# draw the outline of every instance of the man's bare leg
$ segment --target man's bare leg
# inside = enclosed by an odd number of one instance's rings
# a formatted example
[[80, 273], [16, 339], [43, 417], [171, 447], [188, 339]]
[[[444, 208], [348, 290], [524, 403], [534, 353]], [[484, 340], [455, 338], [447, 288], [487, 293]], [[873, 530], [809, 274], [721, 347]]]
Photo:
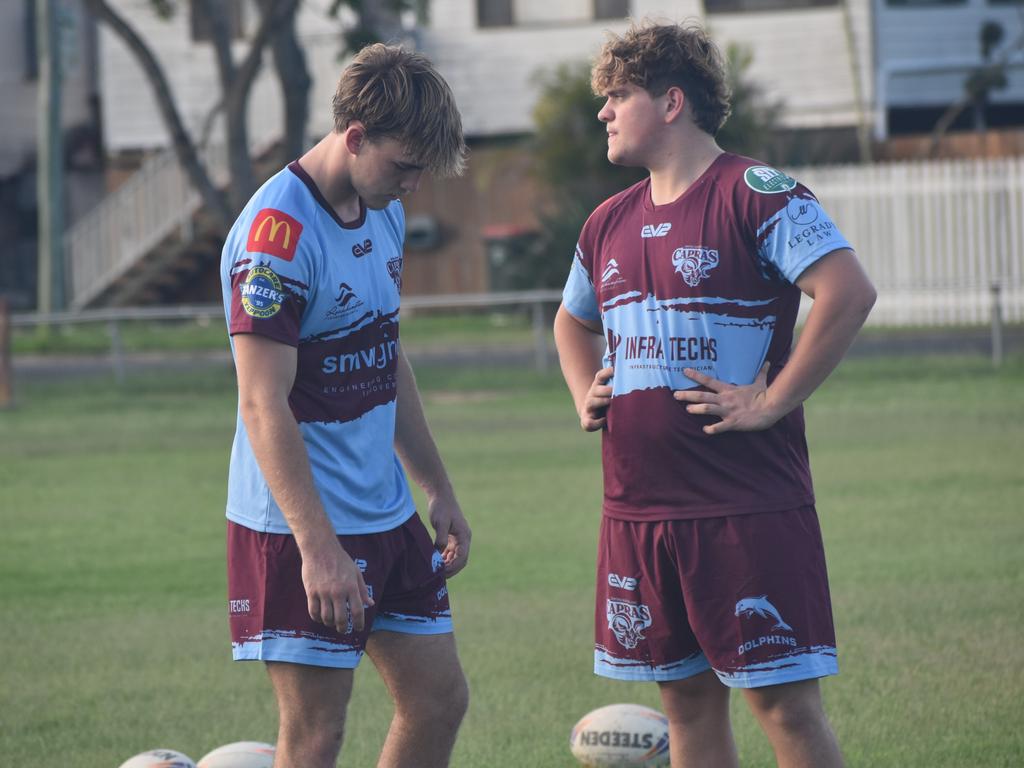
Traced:
[[468, 706], [468, 687], [458, 659], [453, 634], [413, 635], [378, 630], [370, 636], [366, 650], [388, 688], [395, 703], [395, 712], [377, 768], [443, 768], [448, 765], [459, 726]]
[[352, 690], [353, 670], [321, 667], [279, 662], [268, 662], [266, 666], [276, 695], [279, 713], [279, 731], [273, 768], [335, 768], [343, 737], [346, 709]]
[[817, 679], [744, 690], [747, 701], [774, 749], [777, 765], [781, 768], [841, 768], [843, 761], [838, 742], [825, 714]]
[[663, 706], [669, 721], [669, 738], [672, 768], [737, 768], [738, 760], [729, 717], [729, 702], [730, 690], [720, 682], [713, 671], [708, 671], [683, 680], [659, 683]]

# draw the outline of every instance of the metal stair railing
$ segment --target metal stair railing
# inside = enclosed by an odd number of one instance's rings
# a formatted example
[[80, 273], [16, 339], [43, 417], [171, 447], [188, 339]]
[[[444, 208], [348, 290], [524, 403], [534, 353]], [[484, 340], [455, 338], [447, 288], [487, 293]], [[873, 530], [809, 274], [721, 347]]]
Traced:
[[[71, 289], [69, 307], [74, 310], [83, 309], [157, 245], [177, 229], [185, 241], [191, 239], [191, 220], [201, 205], [201, 199], [180, 166], [173, 150], [164, 150], [147, 158], [138, 171], [67, 230], [64, 243]], [[215, 184], [222, 185], [228, 180], [225, 147], [214, 145], [202, 151], [202, 159]]]
[[[192, 218], [201, 207], [202, 200], [178, 162], [172, 149], [163, 149], [145, 160], [139, 170], [66, 231], [64, 237], [64, 250], [69, 281], [68, 308], [73, 311], [84, 309], [168, 236], [178, 230], [184, 242], [192, 241]], [[250, 152], [255, 156], [262, 154], [280, 139], [279, 99], [267, 92], [273, 85], [258, 80], [249, 103]], [[224, 144], [211, 144], [200, 149], [200, 158], [215, 185], [223, 189], [230, 181], [227, 150]], [[213, 124], [213, 135], [218, 135], [223, 128], [221, 116]]]

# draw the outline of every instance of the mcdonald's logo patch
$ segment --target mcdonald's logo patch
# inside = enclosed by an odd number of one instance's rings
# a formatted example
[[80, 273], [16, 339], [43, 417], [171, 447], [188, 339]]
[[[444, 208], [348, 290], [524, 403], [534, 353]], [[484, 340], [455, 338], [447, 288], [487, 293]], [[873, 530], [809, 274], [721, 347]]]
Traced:
[[281, 211], [270, 208], [264, 208], [258, 212], [251, 226], [246, 247], [246, 251], [267, 254], [288, 261], [293, 260], [303, 227], [301, 223], [291, 216]]

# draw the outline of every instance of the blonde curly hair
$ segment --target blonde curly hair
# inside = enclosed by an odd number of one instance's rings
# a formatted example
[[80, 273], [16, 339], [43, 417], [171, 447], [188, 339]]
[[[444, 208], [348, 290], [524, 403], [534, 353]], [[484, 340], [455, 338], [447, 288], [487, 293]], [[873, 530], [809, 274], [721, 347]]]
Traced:
[[611, 34], [592, 67], [591, 87], [596, 95], [603, 96], [616, 85], [631, 84], [641, 87], [653, 96], [661, 96], [673, 85], [684, 91], [696, 126], [714, 136], [729, 116], [731, 94], [722, 53], [703, 28], [696, 24], [656, 24], [647, 22], [639, 25], [634, 24], [622, 35]]

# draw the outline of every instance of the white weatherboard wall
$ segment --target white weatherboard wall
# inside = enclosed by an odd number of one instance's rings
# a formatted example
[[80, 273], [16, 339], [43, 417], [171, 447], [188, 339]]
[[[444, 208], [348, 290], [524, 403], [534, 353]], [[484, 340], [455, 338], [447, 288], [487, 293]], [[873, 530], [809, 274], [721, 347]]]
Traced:
[[708, 22], [715, 39], [741, 44], [753, 53], [753, 61], [746, 75], [760, 84], [768, 98], [785, 104], [781, 120], [787, 126], [805, 128], [851, 126], [858, 122], [853, 70], [854, 64], [847, 42], [842, 10], [836, 7], [756, 13], [715, 14], [709, 17]]
[[[793, 127], [851, 126], [857, 124], [857, 93], [854, 76], [855, 65], [862, 76], [865, 100], [870, 98], [871, 43], [868, 0], [850, 0], [854, 47], [850, 47], [842, 6], [757, 13], [750, 12], [706, 15], [701, 0], [673, 2], [635, 0], [630, 6], [632, 17], [668, 21], [703, 20], [722, 47], [735, 42], [750, 49], [754, 57], [748, 75], [759, 83], [769, 97], [786, 102], [782, 122]], [[610, 31], [620, 33], [626, 29], [629, 19], [586, 20], [572, 4], [549, 3], [549, 12], [529, 22], [507, 27], [476, 28], [475, 0], [431, 0], [429, 25], [421, 32], [422, 46], [451, 84], [461, 108], [467, 133], [475, 136], [532, 131], [532, 109], [540, 90], [536, 73], [562, 62], [592, 60]]]
[[[996, 52], [996, 56], [1024, 35], [1024, 13], [1019, 2], [995, 3], [985, 0], [966, 0], [950, 5], [891, 6], [884, 0], [874, 0], [877, 65], [875, 76], [877, 97], [883, 107], [942, 107], [962, 97], [964, 80], [970, 70], [982, 64], [979, 41], [979, 30], [986, 21], [997, 21], [1005, 30], [1003, 42]], [[1008, 60], [1008, 87], [990, 93], [994, 103], [1024, 101], [1024, 52], [1019, 49]], [[884, 136], [886, 126], [881, 121], [875, 130], [878, 137]]]
[[[166, 21], [156, 16], [148, 0], [111, 0], [111, 5], [116, 8], [148, 44], [162, 66], [187, 128], [196, 137], [219, 96], [220, 86], [211, 43], [191, 41], [189, 3], [179, 2], [174, 16]], [[169, 147], [169, 139], [149, 84], [132, 54], [118, 37], [100, 25], [100, 70], [105, 141], [109, 152]], [[341, 23], [327, 15], [328, 0], [307, 0], [302, 4], [297, 26], [313, 82], [310, 98], [309, 134], [315, 138], [331, 129], [331, 99], [343, 65], [339, 60]], [[249, 135], [255, 147], [280, 137], [283, 118], [281, 90], [272, 68], [272, 55], [268, 49], [263, 56], [263, 68], [254, 83], [248, 114]], [[259, 13], [247, 1], [243, 16], [247, 36], [253, 35]], [[234, 47], [235, 62], [242, 61], [249, 43], [241, 39]], [[223, 142], [222, 130], [214, 129], [210, 142]]]
[[[452, 86], [461, 109], [467, 134], [476, 137], [528, 132], [533, 129], [532, 112], [539, 90], [538, 72], [562, 62], [591, 60], [610, 31], [623, 32], [628, 19], [591, 19], [593, 4], [589, 1], [516, 0], [515, 11], [521, 23], [514, 26], [478, 28], [475, 0], [430, 0], [428, 23], [416, 33], [423, 51], [432, 58]], [[848, 0], [854, 45], [851, 49], [842, 6], [757, 13], [706, 14], [702, 0], [634, 0], [629, 5], [631, 17], [671, 21], [702, 19], [723, 47], [732, 41], [748, 47], [755, 56], [749, 73], [769, 95], [785, 101], [784, 123], [796, 127], [853, 126], [857, 119], [854, 65], [860, 66], [867, 100], [871, 97], [869, 0]], [[197, 131], [220, 92], [210, 44], [190, 41], [188, 2], [177, 3], [178, 12], [169, 22], [155, 17], [148, 0], [110, 0], [151, 46], [165, 70], [188, 127]], [[108, 149], [114, 152], [167, 146], [168, 139], [146, 81], [131, 54], [112, 33], [100, 27], [100, 61], [103, 116]], [[307, 0], [301, 6], [298, 26], [313, 80], [309, 133], [314, 138], [330, 129], [330, 99], [343, 63], [338, 61], [340, 23], [326, 16], [330, 0]], [[280, 89], [267, 66], [257, 79], [249, 121], [255, 138], [280, 127]], [[246, 2], [245, 26], [250, 35], [256, 22], [257, 12]], [[239, 41], [235, 58], [242, 57], [247, 43]]]
[[1003, 318], [1010, 323], [1024, 321], [1024, 157], [987, 160], [962, 160], [796, 169], [790, 173], [812, 190], [854, 248], [880, 293], [869, 322], [878, 325], [921, 325], [984, 324], [991, 318], [994, 285], [999, 287]]

